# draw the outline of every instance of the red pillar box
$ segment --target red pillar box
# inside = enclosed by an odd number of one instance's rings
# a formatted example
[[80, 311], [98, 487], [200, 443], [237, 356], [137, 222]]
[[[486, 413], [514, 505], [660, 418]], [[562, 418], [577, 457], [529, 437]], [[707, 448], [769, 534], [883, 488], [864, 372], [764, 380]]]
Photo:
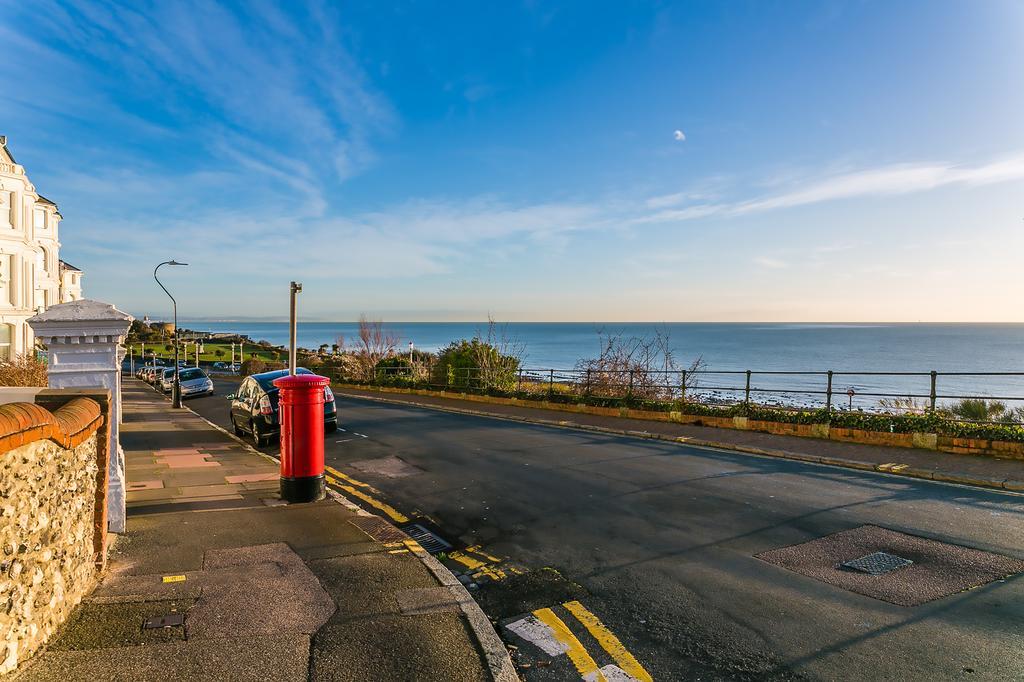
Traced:
[[286, 375], [272, 382], [279, 389], [281, 464], [280, 490], [282, 498], [289, 502], [309, 502], [321, 499], [325, 496], [324, 479], [324, 389], [330, 383], [328, 378], [310, 374]]

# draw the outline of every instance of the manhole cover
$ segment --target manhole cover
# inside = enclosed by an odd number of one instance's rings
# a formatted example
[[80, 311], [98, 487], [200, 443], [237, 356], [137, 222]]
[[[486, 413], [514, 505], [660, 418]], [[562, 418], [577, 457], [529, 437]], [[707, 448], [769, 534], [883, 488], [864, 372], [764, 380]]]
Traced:
[[143, 629], [157, 629], [182, 626], [184, 619], [184, 613], [174, 613], [170, 614], [148, 618], [143, 622]]
[[884, 552], [875, 552], [865, 556], [841, 563], [841, 566], [872, 575], [882, 575], [912, 564], [912, 560], [907, 559], [891, 554]]
[[424, 550], [431, 554], [434, 554], [452, 549], [452, 545], [441, 538], [420, 524], [411, 524], [401, 527], [405, 532], [422, 546]]

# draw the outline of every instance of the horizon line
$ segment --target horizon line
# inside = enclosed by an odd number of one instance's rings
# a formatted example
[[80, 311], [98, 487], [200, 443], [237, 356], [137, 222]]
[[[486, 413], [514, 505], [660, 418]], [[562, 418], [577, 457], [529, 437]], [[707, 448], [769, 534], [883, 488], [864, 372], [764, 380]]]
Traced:
[[[960, 325], [1024, 325], [1024, 320], [1016, 321], [985, 320], [981, 321], [947, 320], [920, 320], [914, 321], [898, 320], [753, 320], [591, 320], [503, 320], [493, 322], [498, 326], [509, 324], [642, 324], [650, 325], [669, 324], [770, 324], [861, 325], [932, 325], [937, 324]], [[212, 317], [197, 317], [195, 318], [183, 318], [179, 323], [187, 322], [226, 323], [257, 323], [286, 324], [290, 321], [286, 318], [259, 318], [237, 317], [230, 318]], [[377, 317], [370, 317], [370, 322], [381, 321], [385, 324], [489, 324], [487, 319], [445, 320], [388, 320]], [[296, 323], [337, 324], [358, 324], [359, 320], [304, 319], [300, 317]], [[167, 321], [162, 318], [151, 317], [150, 321]]]

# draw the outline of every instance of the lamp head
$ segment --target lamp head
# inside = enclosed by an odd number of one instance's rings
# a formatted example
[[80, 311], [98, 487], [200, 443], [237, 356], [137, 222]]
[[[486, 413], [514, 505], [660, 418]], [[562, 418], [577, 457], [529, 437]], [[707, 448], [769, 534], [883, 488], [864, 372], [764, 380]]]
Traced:
[[189, 264], [185, 263], [179, 262], [172, 260], [167, 262], [168, 265], [175, 266], [186, 266]]

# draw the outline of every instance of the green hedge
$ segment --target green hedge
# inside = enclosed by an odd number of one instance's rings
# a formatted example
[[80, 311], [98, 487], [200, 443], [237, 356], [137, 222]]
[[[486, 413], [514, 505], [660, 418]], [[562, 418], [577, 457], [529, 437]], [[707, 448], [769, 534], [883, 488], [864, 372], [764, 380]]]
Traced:
[[[676, 411], [689, 416], [732, 417], [741, 416], [754, 420], [798, 424], [827, 424], [834, 427], [893, 433], [934, 433], [946, 436], [1016, 442], [1024, 442], [1024, 425], [966, 422], [948, 419], [937, 413], [902, 415], [820, 410], [794, 410], [742, 404], [720, 406], [690, 401], [657, 401], [626, 397], [589, 396], [558, 393], [486, 390], [458, 387], [459, 392], [496, 397], [526, 400], [541, 400], [551, 403], [611, 408], [625, 408], [664, 413]], [[423, 381], [414, 381], [407, 377], [394, 377], [377, 385], [441, 391], [446, 387]], [[345, 383], [372, 385], [340, 377]]]

